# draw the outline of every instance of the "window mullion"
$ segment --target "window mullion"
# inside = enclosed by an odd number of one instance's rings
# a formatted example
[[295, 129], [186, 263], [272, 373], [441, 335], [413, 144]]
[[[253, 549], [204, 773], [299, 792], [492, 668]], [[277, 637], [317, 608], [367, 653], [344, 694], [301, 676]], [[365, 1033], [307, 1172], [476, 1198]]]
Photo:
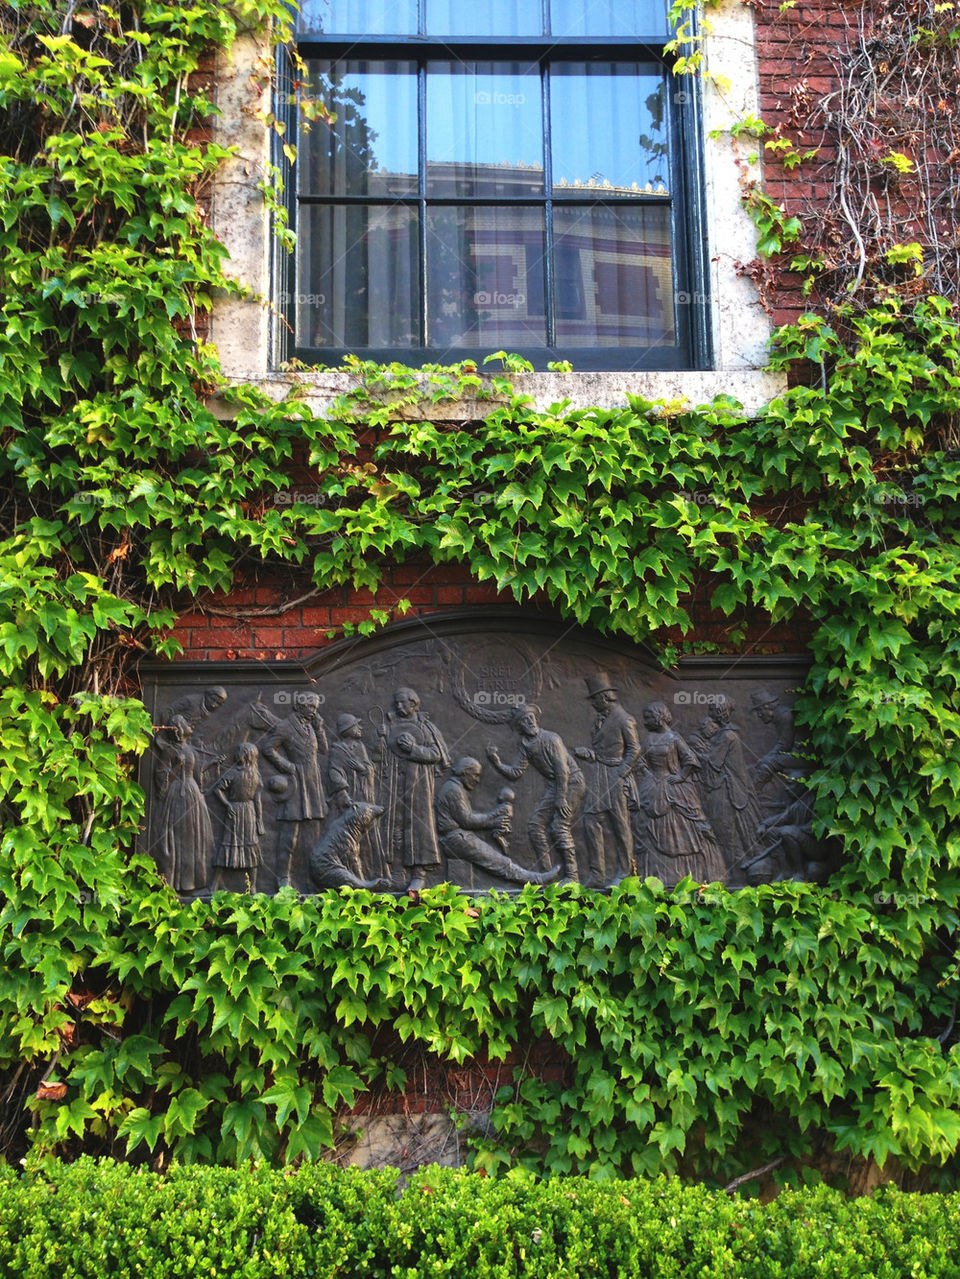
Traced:
[[[426, 125], [426, 63], [422, 59], [418, 63], [418, 206], [420, 341], [421, 346], [427, 346], [427, 283], [428, 279], [427, 256], [426, 176], [427, 170]], [[425, 0], [420, 0], [420, 14], [422, 22]]]
[[545, 295], [546, 343], [548, 348], [555, 347], [555, 315], [553, 253], [553, 217], [552, 138], [550, 106], [549, 64], [544, 60], [541, 64], [543, 130], [544, 144], [544, 182], [545, 186], [544, 225], [544, 287]]

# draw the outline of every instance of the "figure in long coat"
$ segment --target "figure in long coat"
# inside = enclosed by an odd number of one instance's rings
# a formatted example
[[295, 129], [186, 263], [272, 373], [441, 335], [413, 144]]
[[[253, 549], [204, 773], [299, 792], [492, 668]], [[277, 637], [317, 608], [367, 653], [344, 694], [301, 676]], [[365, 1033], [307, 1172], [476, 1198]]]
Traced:
[[280, 831], [278, 851], [278, 880], [281, 886], [289, 884], [292, 859], [298, 848], [312, 846], [319, 831], [318, 823], [326, 816], [327, 808], [320, 767], [319, 756], [327, 753], [328, 745], [319, 709], [321, 700], [315, 693], [299, 694], [295, 708], [272, 729], [261, 750], [262, 756], [287, 777], [289, 783], [277, 814]]
[[442, 865], [443, 859], [439, 848], [434, 809], [437, 776], [450, 765], [447, 747], [439, 730], [420, 709], [420, 697], [411, 688], [400, 688], [394, 694], [392, 711], [381, 729], [385, 742], [385, 785], [382, 792], [386, 800], [387, 818], [387, 854], [394, 867], [403, 867], [408, 878], [407, 891], [418, 891], [424, 887], [428, 873]]
[[607, 675], [599, 673], [586, 678], [587, 696], [596, 713], [589, 747], [577, 747], [574, 752], [577, 758], [588, 763], [586, 797], [584, 805], [584, 830], [589, 860], [589, 885], [596, 888], [619, 883], [632, 872], [633, 842], [627, 796], [631, 793], [631, 775], [640, 753], [639, 735], [636, 722], [621, 705]]
[[[335, 811], [342, 812], [354, 802], [373, 804], [375, 800], [375, 770], [362, 740], [362, 720], [351, 714], [345, 713], [339, 716], [336, 725], [336, 738], [330, 745], [327, 763], [327, 783], [329, 800]], [[358, 845], [357, 864], [352, 868], [359, 877], [380, 879], [386, 875], [387, 869], [378, 823], [374, 822], [367, 828]]]

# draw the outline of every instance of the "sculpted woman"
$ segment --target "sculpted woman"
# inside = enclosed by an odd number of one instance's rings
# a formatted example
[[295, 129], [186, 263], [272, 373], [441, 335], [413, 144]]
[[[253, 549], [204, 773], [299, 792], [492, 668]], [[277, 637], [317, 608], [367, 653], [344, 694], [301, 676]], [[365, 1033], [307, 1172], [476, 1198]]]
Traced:
[[671, 729], [672, 717], [665, 703], [655, 702], [645, 708], [642, 720], [648, 733], [642, 742], [637, 769], [637, 804], [634, 831], [638, 875], [659, 878], [669, 888], [688, 875], [699, 883], [726, 880], [726, 867], [709, 822], [702, 809], [693, 773], [698, 759], [686, 742]]
[[732, 721], [733, 702], [728, 698], [711, 706], [707, 717], [715, 729], [706, 740], [702, 739], [697, 753], [700, 761], [700, 782], [704, 810], [724, 854], [727, 867], [731, 869], [747, 859], [756, 847], [761, 813], [752, 779], [746, 765], [739, 731]]
[[173, 717], [169, 730], [156, 736], [155, 741], [161, 760], [156, 776], [156, 787], [160, 801], [157, 822], [160, 833], [159, 865], [165, 877], [177, 893], [197, 893], [207, 887], [214, 846], [213, 830], [205, 798], [199, 786], [203, 772], [215, 762], [201, 763], [199, 754], [191, 744], [193, 729], [187, 719], [178, 715]]

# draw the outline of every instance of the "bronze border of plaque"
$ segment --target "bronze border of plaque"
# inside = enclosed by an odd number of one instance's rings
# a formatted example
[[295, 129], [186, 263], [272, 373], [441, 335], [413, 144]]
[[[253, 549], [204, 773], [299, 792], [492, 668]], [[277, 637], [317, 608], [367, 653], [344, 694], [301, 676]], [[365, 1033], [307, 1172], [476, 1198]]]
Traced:
[[668, 670], [641, 646], [523, 608], [463, 606], [390, 623], [372, 636], [341, 639], [299, 661], [145, 661], [140, 667], [144, 701], [155, 725], [153, 744], [141, 759], [140, 780], [149, 800], [140, 842], [182, 898], [209, 896], [216, 889], [269, 892], [288, 884], [302, 892], [358, 886], [399, 894], [450, 881], [469, 893], [570, 880], [604, 891], [632, 874], [655, 876], [671, 889], [683, 877], [733, 888], [778, 880], [823, 880], [831, 868], [831, 852], [813, 838], [811, 792], [804, 782], [813, 764], [795, 734], [791, 703], [811, 664], [806, 654], [686, 655]]

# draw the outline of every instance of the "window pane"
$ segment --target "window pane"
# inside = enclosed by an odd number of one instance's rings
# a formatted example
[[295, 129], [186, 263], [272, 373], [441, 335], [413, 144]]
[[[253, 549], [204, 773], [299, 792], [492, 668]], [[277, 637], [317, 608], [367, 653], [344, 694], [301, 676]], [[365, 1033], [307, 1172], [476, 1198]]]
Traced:
[[297, 305], [297, 341], [300, 346], [341, 348], [406, 347], [420, 345], [417, 211], [403, 207], [317, 206], [300, 210], [299, 244], [300, 260]]
[[353, 35], [368, 34], [400, 35], [417, 34], [417, 0], [300, 0], [301, 10], [297, 23], [297, 31], [301, 33], [318, 34], [340, 33]]
[[417, 84], [415, 63], [408, 62], [311, 60], [307, 63], [311, 93], [322, 100], [338, 116], [332, 126], [321, 120], [311, 122], [309, 134], [302, 132], [297, 164], [300, 194], [383, 195], [416, 193], [418, 183]]
[[661, 34], [667, 31], [666, 11], [668, 6], [661, 0], [551, 0], [551, 32], [556, 37], [601, 36], [625, 37]]
[[570, 194], [569, 188], [593, 187], [610, 194], [666, 193], [669, 185], [665, 104], [667, 86], [663, 75], [640, 63], [570, 63], [558, 63], [551, 68], [550, 88], [552, 128], [554, 194]]
[[544, 189], [541, 91], [539, 68], [517, 63], [480, 63], [439, 62], [427, 64], [427, 191], [433, 196], [493, 196], [542, 194]]
[[661, 205], [633, 206], [555, 206], [554, 264], [557, 312], [556, 346], [626, 346], [671, 345], [676, 341], [673, 296], [673, 276], [669, 209]]
[[428, 342], [430, 346], [509, 348], [546, 345], [543, 284], [544, 220], [542, 209], [490, 207], [457, 208], [447, 207], [427, 211], [428, 313]]
[[472, 3], [467, 0], [426, 0], [426, 29], [431, 36], [465, 35], [470, 36], [490, 35], [495, 37], [540, 35], [542, 31], [542, 6], [539, 0], [484, 0], [480, 3]]

